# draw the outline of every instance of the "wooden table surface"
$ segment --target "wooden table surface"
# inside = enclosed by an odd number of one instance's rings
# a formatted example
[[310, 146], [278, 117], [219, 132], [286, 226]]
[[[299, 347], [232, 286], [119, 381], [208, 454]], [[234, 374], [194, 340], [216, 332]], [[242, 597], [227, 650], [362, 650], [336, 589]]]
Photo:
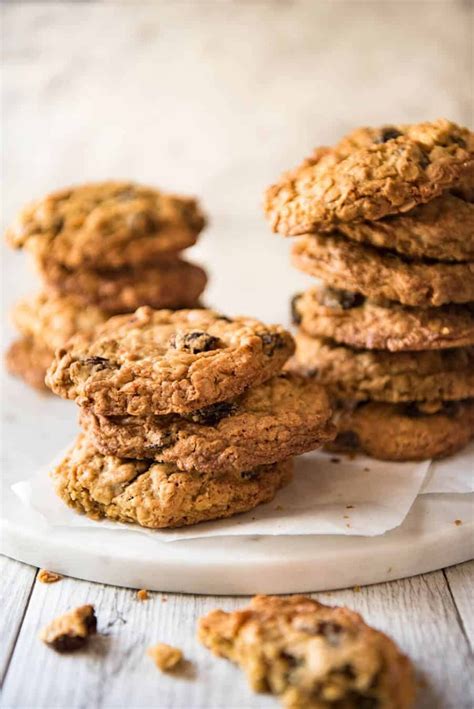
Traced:
[[[2, 681], [1, 707], [20, 709], [129, 708], [236, 709], [279, 706], [277, 701], [265, 695], [255, 695], [249, 689], [241, 672], [229, 663], [211, 656], [195, 639], [196, 619], [216, 607], [230, 610], [245, 604], [248, 599], [240, 597], [215, 597], [151, 593], [149, 601], [138, 601], [135, 591], [65, 578], [54, 584], [46, 585], [37, 580], [38, 569], [0, 556], [2, 623], [0, 653], [0, 670]], [[417, 707], [425, 709], [472, 709], [474, 702], [472, 679], [472, 649], [474, 641], [474, 561], [405, 580], [347, 590], [314, 594], [321, 601], [332, 605], [344, 604], [360, 612], [369, 623], [391, 635], [416, 664], [420, 685]], [[38, 631], [55, 616], [86, 602], [95, 604], [99, 633], [86, 650], [67, 656], [58, 655], [37, 639]], [[171, 676], [160, 673], [146, 655], [146, 647], [162, 640], [182, 648], [188, 661], [181, 675]]]

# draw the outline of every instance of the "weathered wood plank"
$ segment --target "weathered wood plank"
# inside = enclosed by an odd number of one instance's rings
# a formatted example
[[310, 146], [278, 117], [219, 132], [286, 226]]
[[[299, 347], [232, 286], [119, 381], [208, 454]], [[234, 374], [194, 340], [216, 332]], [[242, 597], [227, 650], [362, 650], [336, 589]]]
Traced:
[[0, 556], [0, 599], [1, 616], [0, 623], [0, 636], [3, 640], [0, 644], [0, 684], [2, 684], [23, 619], [34, 582], [36, 573], [36, 568], [12, 560], [4, 556]]
[[[245, 605], [247, 599], [241, 598], [151, 594], [151, 600], [138, 602], [134, 591], [119, 589], [68, 579], [52, 586], [35, 585], [5, 683], [4, 702], [7, 707], [33, 706], [37, 709], [49, 707], [120, 707], [124, 706], [196, 709], [230, 707], [271, 707], [276, 705], [269, 697], [252, 695], [243, 677], [230, 663], [213, 658], [195, 639], [196, 618], [216, 607], [230, 609]], [[351, 590], [316, 595], [321, 601], [334, 605], [343, 603], [362, 613], [368, 622], [390, 634], [413, 659], [427, 686], [420, 691], [419, 708], [468, 709], [472, 703], [469, 687], [468, 660], [468, 644], [459, 623], [455, 606], [442, 571], [412, 579]], [[92, 643], [90, 650], [71, 657], [58, 656], [35, 639], [39, 629], [55, 615], [84, 602], [96, 604], [102, 636]], [[181, 647], [192, 664], [183, 676], [176, 677], [160, 674], [145, 655], [146, 647], [158, 641], [169, 642]]]
[[451, 591], [456, 606], [460, 616], [462, 626], [469, 641], [472, 650], [474, 650], [474, 561], [469, 562], [445, 569], [444, 573]]

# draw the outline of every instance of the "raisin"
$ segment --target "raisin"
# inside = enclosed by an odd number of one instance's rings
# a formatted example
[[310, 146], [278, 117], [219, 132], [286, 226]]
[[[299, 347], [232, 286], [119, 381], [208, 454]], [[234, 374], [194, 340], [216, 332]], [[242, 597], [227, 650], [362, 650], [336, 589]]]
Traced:
[[280, 333], [267, 333], [259, 334], [263, 344], [263, 350], [266, 356], [272, 357], [276, 350], [283, 349], [285, 346], [285, 341], [283, 337]]
[[400, 137], [403, 134], [395, 128], [390, 126], [388, 126], [381, 129], [379, 138], [375, 141], [378, 143], [385, 143], [393, 139]]
[[110, 361], [106, 358], [98, 356], [92, 356], [83, 360], [83, 364], [92, 366], [96, 367], [97, 372], [98, 371], [112, 367]]
[[358, 434], [353, 431], [349, 430], [347, 431], [343, 431], [338, 434], [335, 440], [336, 445], [348, 450], [356, 450], [359, 446], [360, 442]]
[[291, 300], [291, 315], [292, 323], [296, 325], [300, 324], [302, 320], [301, 314], [299, 312], [297, 308], [297, 304], [302, 294], [295, 294]]
[[218, 348], [220, 344], [220, 339], [203, 331], [194, 331], [183, 334], [177, 334], [173, 336], [170, 342], [171, 347], [194, 354], [210, 351]]
[[195, 423], [207, 425], [214, 425], [220, 422], [219, 421], [235, 412], [237, 408], [237, 404], [233, 402], [220, 402], [192, 412], [186, 416], [187, 419]]
[[423, 151], [421, 151], [420, 158], [420, 166], [424, 169], [426, 169], [430, 164], [430, 160], [428, 155]]
[[242, 480], [253, 480], [258, 479], [259, 475], [259, 471], [244, 471], [240, 473], [240, 476]]
[[466, 143], [465, 139], [459, 136], [453, 136], [451, 140], [456, 144], [463, 148], [466, 148]]
[[358, 307], [364, 302], [364, 297], [362, 294], [340, 289], [330, 287], [326, 287], [321, 293], [320, 304], [326, 307], [333, 308], [339, 308], [343, 310], [346, 310]]

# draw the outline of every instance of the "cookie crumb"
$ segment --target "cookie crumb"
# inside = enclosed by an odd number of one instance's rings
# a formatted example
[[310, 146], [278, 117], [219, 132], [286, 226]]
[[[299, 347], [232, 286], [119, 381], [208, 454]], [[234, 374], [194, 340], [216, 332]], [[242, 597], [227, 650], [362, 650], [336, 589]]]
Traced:
[[330, 459], [330, 462], [334, 463], [338, 463], [340, 462], [340, 458], [339, 458], [334, 457]]
[[345, 515], [344, 514], [343, 519], [349, 519], [350, 518], [349, 515]]
[[285, 508], [281, 505], [276, 505], [278, 506], [274, 509], [277, 511], [283, 511], [284, 509]]
[[370, 472], [370, 468], [366, 467], [364, 467], [363, 470], [365, 472]]
[[387, 573], [391, 573], [393, 569], [393, 567], [389, 567], [387, 570]]
[[183, 654], [181, 650], [172, 646], [162, 643], [147, 648], [147, 654], [154, 662], [160, 671], [165, 672], [175, 669], [183, 660]]
[[58, 574], [54, 572], [51, 572], [45, 569], [40, 569], [37, 578], [41, 583], [48, 584], [56, 583], [63, 578], [62, 575]]
[[346, 527], [349, 528], [351, 528], [351, 525], [348, 523], [346, 523]]
[[161, 600], [162, 603], [166, 603], [168, 601], [168, 597], [167, 596], [163, 596]]
[[353, 509], [354, 507], [354, 505], [346, 505], [346, 509]]
[[40, 632], [39, 637], [43, 642], [56, 651], [60, 653], [72, 652], [81, 648], [87, 643], [89, 636], [95, 634], [97, 630], [97, 621], [94, 606], [88, 604], [77, 608], [62, 615], [56, 618], [52, 621]]
[[151, 597], [146, 589], [139, 589], [136, 594], [139, 601], [145, 601], [149, 599]]
[[361, 589], [360, 585], [356, 585], [353, 587], [353, 591], [357, 593], [361, 591]]
[[462, 520], [458, 519], [457, 518], [454, 522], [455, 525], [458, 526], [462, 525], [463, 524]]

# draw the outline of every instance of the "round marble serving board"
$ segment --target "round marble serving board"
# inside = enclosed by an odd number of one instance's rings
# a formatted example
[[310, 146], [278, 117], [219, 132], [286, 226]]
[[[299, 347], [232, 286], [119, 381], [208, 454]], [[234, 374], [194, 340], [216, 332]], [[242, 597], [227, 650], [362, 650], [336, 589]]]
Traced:
[[[1, 530], [1, 551], [12, 558], [70, 576], [102, 583], [167, 592], [218, 594], [289, 593], [327, 590], [387, 581], [430, 571], [465, 561], [473, 557], [474, 523], [472, 516], [472, 495], [420, 495], [402, 525], [394, 530], [376, 537], [341, 536], [246, 536], [192, 539], [175, 542], [161, 542], [138, 532], [83, 528], [55, 528], [33, 521], [24, 507], [13, 502], [4, 509]], [[460, 526], [453, 523], [455, 519], [464, 520]]]

